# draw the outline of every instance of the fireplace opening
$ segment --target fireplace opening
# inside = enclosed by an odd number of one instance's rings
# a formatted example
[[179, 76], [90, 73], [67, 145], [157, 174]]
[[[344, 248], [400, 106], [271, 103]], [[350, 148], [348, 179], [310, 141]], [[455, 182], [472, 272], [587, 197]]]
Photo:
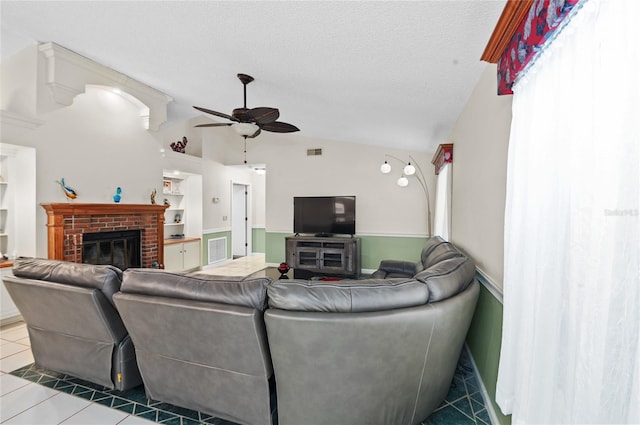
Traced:
[[141, 234], [141, 230], [128, 230], [126, 231], [120, 231], [87, 233], [83, 234], [82, 251], [82, 262], [90, 264], [112, 265], [122, 270], [132, 267], [141, 267], [141, 243], [140, 245]]

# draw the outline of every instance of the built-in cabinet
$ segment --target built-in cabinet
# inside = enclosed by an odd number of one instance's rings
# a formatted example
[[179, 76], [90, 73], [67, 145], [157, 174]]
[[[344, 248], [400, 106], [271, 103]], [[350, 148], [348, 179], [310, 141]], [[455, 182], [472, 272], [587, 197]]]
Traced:
[[[24, 147], [0, 142], [0, 251], [8, 260], [0, 259], [0, 278], [12, 274], [12, 259], [18, 256], [34, 257], [36, 253], [36, 182], [35, 149], [30, 147]], [[6, 324], [20, 319], [19, 313], [7, 291], [4, 284], [0, 282], [0, 324]]]
[[292, 236], [286, 238], [286, 254], [287, 262], [296, 270], [304, 270], [314, 273], [330, 275], [345, 275], [359, 278], [361, 271], [361, 261], [360, 238], [356, 237], [314, 237]]
[[202, 176], [186, 173], [164, 172], [163, 179], [162, 202], [169, 205], [165, 212], [164, 237], [164, 269], [172, 271], [182, 271], [198, 269], [201, 265], [202, 204]]
[[193, 239], [177, 240], [169, 240], [165, 241], [164, 253], [165, 263], [165, 270], [172, 271], [180, 271], [193, 270], [200, 267], [201, 252], [200, 251], [201, 243], [199, 238], [191, 238]]

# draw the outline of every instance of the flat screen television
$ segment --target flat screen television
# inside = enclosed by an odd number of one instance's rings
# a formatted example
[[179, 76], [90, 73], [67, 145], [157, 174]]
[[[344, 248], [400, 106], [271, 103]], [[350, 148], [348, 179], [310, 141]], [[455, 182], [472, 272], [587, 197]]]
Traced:
[[299, 234], [313, 234], [317, 236], [330, 236], [336, 234], [344, 234], [355, 235], [356, 200], [355, 196], [319, 196], [317, 197], [294, 197], [294, 233]]

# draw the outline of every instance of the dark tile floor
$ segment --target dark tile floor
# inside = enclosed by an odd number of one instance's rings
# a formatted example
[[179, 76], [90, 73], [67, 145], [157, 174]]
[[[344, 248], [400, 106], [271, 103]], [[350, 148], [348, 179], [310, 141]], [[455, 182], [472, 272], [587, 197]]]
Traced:
[[451, 424], [460, 425], [490, 425], [491, 421], [482, 396], [481, 387], [477, 380], [472, 362], [465, 346], [462, 352], [454, 377], [452, 384], [443, 404], [427, 418], [423, 421], [422, 425], [447, 425]]
[[[107, 389], [70, 376], [36, 368], [32, 364], [11, 372], [12, 374], [54, 389], [70, 394], [162, 424], [181, 425], [209, 424], [214, 425], [233, 425], [233, 423], [210, 415], [148, 399], [142, 387], [122, 392]], [[451, 388], [443, 404], [431, 415], [422, 422], [423, 425], [441, 425], [445, 424], [466, 425], [487, 425], [491, 424], [474, 371], [473, 365], [465, 348], [459, 361]]]

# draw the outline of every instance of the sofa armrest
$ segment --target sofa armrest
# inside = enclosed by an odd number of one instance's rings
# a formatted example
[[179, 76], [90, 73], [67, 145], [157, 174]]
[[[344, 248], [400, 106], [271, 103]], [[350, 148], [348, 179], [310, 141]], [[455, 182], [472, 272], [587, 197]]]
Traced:
[[404, 275], [410, 277], [414, 276], [419, 270], [417, 270], [416, 263], [407, 261], [399, 260], [382, 260], [379, 266], [379, 270], [384, 272], [388, 275], [398, 276], [399, 275]]

